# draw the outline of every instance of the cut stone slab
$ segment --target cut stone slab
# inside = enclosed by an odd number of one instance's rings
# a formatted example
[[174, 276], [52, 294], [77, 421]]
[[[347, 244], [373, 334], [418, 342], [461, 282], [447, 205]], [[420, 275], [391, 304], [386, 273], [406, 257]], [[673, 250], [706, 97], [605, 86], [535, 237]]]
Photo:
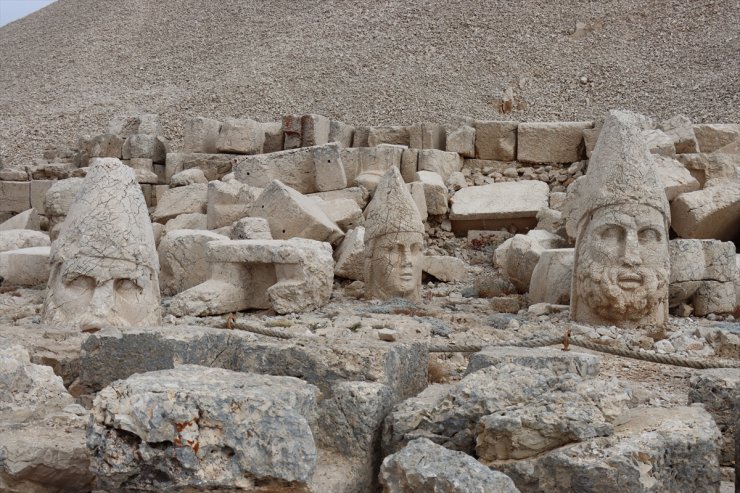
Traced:
[[302, 133], [301, 115], [297, 114], [290, 114], [288, 115], [284, 115], [282, 119], [282, 129], [284, 136], [284, 149], [287, 150], [301, 147]]
[[168, 233], [173, 231], [186, 229], [195, 230], [207, 230], [207, 218], [206, 214], [198, 213], [188, 213], [179, 215], [168, 221], [164, 227], [163, 233]]
[[165, 172], [165, 179], [168, 184], [174, 174], [184, 170], [196, 168], [201, 169], [208, 180], [214, 180], [221, 179], [226, 175], [232, 171], [232, 160], [240, 158], [232, 154], [215, 154], [193, 153], [168, 153], [166, 157]]
[[183, 151], [189, 153], [217, 153], [217, 142], [221, 126], [221, 122], [216, 120], [202, 117], [197, 117], [189, 120], [185, 125], [183, 131]]
[[324, 116], [315, 114], [307, 114], [301, 116], [301, 127], [302, 131], [301, 142], [301, 147], [318, 146], [329, 143], [330, 119]]
[[426, 210], [429, 215], [442, 215], [447, 213], [448, 209], [448, 199], [447, 188], [441, 175], [432, 171], [417, 171], [415, 178], [415, 182], [421, 183], [424, 190], [425, 204]]
[[694, 124], [693, 129], [699, 150], [703, 153], [711, 153], [716, 151], [727, 145], [740, 140], [740, 124]]
[[334, 276], [354, 280], [364, 280], [364, 267], [365, 255], [364, 240], [365, 228], [362, 226], [349, 230], [334, 254], [335, 263]]
[[467, 269], [464, 261], [458, 258], [449, 256], [423, 256], [421, 261], [422, 263], [422, 271], [443, 282], [459, 282], [464, 281], [467, 277]]
[[691, 121], [688, 117], [678, 115], [660, 124], [659, 128], [667, 134], [673, 139], [677, 154], [700, 152]]
[[[317, 452], [310, 425], [316, 419], [318, 391], [316, 387], [296, 378], [268, 376], [184, 364], [176, 369], [134, 375], [101, 391], [95, 400], [88, 440], [91, 456], [91, 469], [97, 477], [99, 487], [112, 491], [127, 489], [149, 489], [154, 486], [163, 490], [181, 490], [208, 485], [209, 490], [231, 490], [248, 488], [256, 482], [264, 489], [289, 489], [304, 492], [316, 466]], [[148, 470], [157, 470], [156, 481], [149, 475]]]
[[217, 152], [224, 153], [245, 155], [258, 154], [262, 152], [265, 139], [265, 134], [261, 124], [251, 119], [227, 119], [221, 125], [216, 143]]
[[216, 229], [227, 226], [249, 215], [252, 208], [263, 190], [236, 181], [226, 182], [215, 180], [208, 183], [207, 196], [207, 229]]
[[36, 247], [41, 247], [50, 246], [50, 238], [45, 232], [23, 229], [18, 230], [8, 230], [0, 231], [0, 252]]
[[40, 217], [34, 208], [20, 213], [0, 224], [0, 231], [17, 230], [33, 230], [40, 231]]
[[474, 125], [475, 129], [475, 158], [483, 160], [492, 160], [509, 162], [516, 160], [518, 122], [500, 121], [476, 121]]
[[699, 190], [701, 187], [697, 179], [693, 177], [688, 169], [681, 163], [675, 159], [659, 156], [655, 156], [656, 171], [659, 181], [663, 184], [668, 200], [672, 201], [679, 195], [683, 193]]
[[203, 214], [207, 212], [207, 206], [208, 184], [195, 184], [181, 187], [173, 188], [168, 189], [161, 198], [152, 214], [152, 220], [164, 224], [169, 220], [181, 214], [194, 213], [201, 213]]
[[451, 174], [462, 170], [463, 164], [463, 158], [458, 153], [452, 152], [447, 152], [434, 149], [423, 149], [418, 152], [418, 161], [417, 165], [419, 170], [436, 172], [442, 176], [444, 182], [447, 183]]
[[564, 305], [570, 305], [570, 297], [572, 274], [575, 256], [575, 248], [564, 248], [560, 249], [546, 249], [540, 253], [540, 257], [531, 275], [528, 296], [530, 303], [546, 303]]
[[160, 265], [160, 274], [159, 278], [161, 293], [166, 296], [172, 296], [207, 280], [209, 275], [209, 260], [207, 246], [210, 241], [228, 240], [228, 237], [207, 231], [185, 229], [168, 232], [160, 242], [158, 249], [158, 253]]
[[120, 159], [123, 153], [122, 152], [124, 143], [124, 139], [116, 135], [108, 134], [101, 134], [88, 139], [84, 140], [81, 150], [86, 151], [89, 157], [112, 157]]
[[514, 226], [523, 230], [530, 229], [536, 226], [536, 216], [540, 209], [548, 207], [549, 186], [544, 182], [532, 180], [526, 180], [517, 182], [505, 182], [464, 188], [455, 193], [451, 200], [452, 205], [449, 217], [455, 234], [462, 237], [470, 230], [494, 230], [501, 229], [507, 226]]
[[269, 153], [281, 151], [284, 149], [284, 135], [282, 129], [282, 122], [268, 122], [260, 124], [264, 132], [265, 138], [263, 149], [263, 153]]
[[403, 150], [400, 167], [401, 175], [405, 183], [410, 183], [414, 181], [415, 175], [418, 170], [418, 149], [407, 149], [409, 148]]
[[335, 222], [340, 229], [345, 232], [364, 225], [364, 219], [363, 212], [354, 200], [345, 198], [344, 199], [324, 200], [318, 200], [317, 203], [331, 221]]
[[184, 186], [196, 184], [208, 183], [208, 180], [202, 170], [198, 168], [193, 168], [181, 171], [172, 176], [170, 182], [170, 186], [173, 187]]
[[150, 113], [143, 113], [139, 114], [126, 114], [116, 115], [108, 124], [107, 132], [124, 138], [137, 133], [159, 135], [163, 135], [164, 131], [158, 114]]
[[594, 127], [592, 122], [531, 122], [518, 124], [517, 160], [522, 162], [542, 164], [547, 163], [571, 163], [585, 159], [585, 145], [583, 141], [583, 130]]
[[270, 230], [268, 221], [264, 218], [246, 217], [235, 222], [232, 227], [231, 238], [235, 240], [242, 239], [264, 239], [269, 240], [273, 239]]
[[649, 151], [653, 154], [666, 156], [667, 157], [672, 157], [676, 155], [675, 143], [671, 136], [661, 130], [655, 129], [643, 130], [642, 133], [645, 138]]
[[369, 127], [367, 140], [369, 148], [383, 144], [391, 144], [396, 145], [409, 146], [410, 142], [410, 127], [406, 126], [374, 126]]
[[26, 286], [37, 286], [47, 284], [50, 272], [50, 266], [49, 262], [50, 250], [50, 246], [39, 246], [7, 251], [0, 253], [0, 276], [4, 279], [3, 283], [7, 285]]
[[164, 137], [148, 134], [134, 134], [125, 139], [122, 149], [122, 153], [123, 159], [132, 159], [141, 158], [150, 159], [155, 163], [165, 163], [168, 150], [168, 142]]
[[739, 233], [738, 224], [740, 224], [740, 178], [728, 181], [695, 191], [681, 194], [671, 203], [671, 226], [682, 238], [713, 239], [728, 241], [736, 240]]
[[297, 237], [335, 243], [341, 239], [344, 235], [343, 231], [332, 221], [328, 218], [315, 201], [301, 194], [297, 191], [275, 179], [264, 190], [255, 203], [251, 210], [251, 217], [261, 217], [268, 220], [272, 237], [276, 239], [287, 239]]
[[740, 369], [731, 369], [717, 369], [701, 370], [692, 374], [690, 382], [690, 388], [688, 396], [688, 404], [701, 403], [714, 419], [722, 435], [720, 443], [721, 451], [720, 462], [722, 466], [732, 466], [736, 454], [735, 445], [738, 422], [738, 416], [734, 401], [740, 396]]
[[484, 368], [493, 367], [508, 364], [514, 364], [538, 370], [543, 369], [551, 371], [556, 375], [574, 374], [583, 377], [596, 377], [599, 373], [601, 357], [591, 354], [548, 348], [529, 348], [498, 346], [484, 348], [480, 351], [471, 355], [465, 375], [471, 374]]
[[386, 493], [424, 492], [465, 493], [473, 492], [486, 493], [519, 493], [512, 479], [502, 473], [487, 467], [465, 453], [452, 451], [425, 438], [419, 438], [412, 441], [400, 451], [385, 458], [380, 471], [380, 482]]
[[419, 123], [412, 125], [409, 129], [409, 147], [417, 149], [433, 149], [444, 150], [446, 146], [446, 131], [444, 126], [434, 123]]
[[345, 172], [347, 183], [351, 185], [357, 185], [359, 176], [370, 173], [379, 176], [384, 175], [390, 167], [401, 167], [401, 159], [407, 149], [402, 146], [384, 144], [368, 148], [366, 147], [341, 149], [340, 153]]
[[531, 230], [525, 235], [518, 234], [502, 243], [494, 252], [495, 263], [513, 284], [519, 293], [526, 293], [529, 289], [533, 273], [543, 252], [549, 249], [556, 249], [562, 247], [564, 242], [562, 238], [544, 230]]
[[52, 241], [54, 241], [58, 235], [59, 231], [71, 205], [75, 198], [83, 182], [83, 178], [68, 178], [70, 179], [59, 180], [53, 183], [47, 191], [44, 200], [44, 206], [45, 212], [49, 221], [49, 230]]
[[26, 181], [0, 181], [0, 196], [2, 199], [0, 202], [0, 213], [10, 212], [8, 213], [16, 214], [27, 210], [31, 207], [30, 198], [30, 182]]
[[352, 143], [354, 135], [354, 126], [349, 125], [339, 121], [331, 120], [328, 138], [328, 142], [334, 142], [338, 143], [340, 147], [345, 148], [352, 147]]
[[690, 281], [701, 281], [710, 280], [722, 282], [733, 282], [736, 275], [735, 259], [736, 253], [734, 244], [730, 242], [723, 242], [716, 240], [673, 239], [669, 241], [669, 249], [671, 268], [670, 283]]
[[677, 160], [682, 163], [699, 182], [702, 188], [716, 184], [720, 185], [726, 181], [734, 179], [738, 176], [738, 166], [740, 166], [740, 156], [717, 153], [713, 154], [697, 153], [692, 154], [683, 154], [676, 156]]
[[408, 189], [416, 206], [422, 221], [426, 221], [428, 217], [428, 211], [426, 203], [426, 196], [424, 184], [425, 183], [418, 181], [407, 184]]

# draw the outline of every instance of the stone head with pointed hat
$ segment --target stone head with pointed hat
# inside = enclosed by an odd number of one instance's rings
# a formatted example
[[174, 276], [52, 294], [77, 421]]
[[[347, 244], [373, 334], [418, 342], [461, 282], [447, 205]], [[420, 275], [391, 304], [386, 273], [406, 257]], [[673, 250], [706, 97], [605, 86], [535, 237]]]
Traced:
[[653, 158], [648, 149], [640, 128], [641, 116], [625, 111], [611, 111], [607, 116], [590, 160], [587, 175], [575, 182], [565, 212], [569, 234], [576, 238], [576, 254], [571, 296], [571, 318], [576, 321], [592, 324], [636, 327], [649, 325], [662, 326], [667, 321], [668, 302], [669, 260], [668, 245], [669, 207], [664, 190], [657, 177]]
[[151, 224], [143, 195], [132, 170], [116, 158], [99, 159], [89, 170], [70, 208], [58, 238], [51, 247], [51, 271], [43, 315], [44, 322], [76, 326], [85, 331], [92, 331], [107, 326], [131, 326], [156, 324], [160, 322], [159, 264]]
[[372, 200], [366, 209], [365, 236], [365, 271], [366, 297], [371, 298], [385, 299], [397, 297], [416, 301], [420, 301], [421, 275], [421, 259], [423, 252], [424, 226], [417, 208], [397, 168], [391, 167], [379, 183]]

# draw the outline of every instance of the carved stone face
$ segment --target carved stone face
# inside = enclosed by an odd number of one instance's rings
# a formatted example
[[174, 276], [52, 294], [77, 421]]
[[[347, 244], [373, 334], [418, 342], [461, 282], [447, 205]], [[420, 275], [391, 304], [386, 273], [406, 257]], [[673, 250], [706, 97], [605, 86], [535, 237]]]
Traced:
[[108, 326], [137, 326], [159, 324], [159, 289], [157, 277], [149, 267], [137, 265], [129, 261], [88, 257], [76, 257], [73, 262], [61, 262], [54, 265], [50, 276], [49, 289], [44, 309], [45, 313], [49, 315], [48, 322], [76, 326], [83, 331], [93, 331]]
[[576, 246], [576, 263], [574, 280], [575, 320], [593, 323], [611, 323], [624, 326], [633, 326], [664, 323], [667, 306], [669, 270], [668, 238], [663, 214], [651, 207], [642, 205], [619, 205], [610, 207], [603, 207], [593, 212]]
[[388, 234], [373, 239], [369, 245], [369, 255], [366, 261], [366, 270], [367, 292], [368, 297], [384, 299], [398, 297], [418, 301], [420, 297], [419, 292], [421, 284], [421, 260], [423, 248], [423, 235], [416, 233], [401, 232], [397, 234]]

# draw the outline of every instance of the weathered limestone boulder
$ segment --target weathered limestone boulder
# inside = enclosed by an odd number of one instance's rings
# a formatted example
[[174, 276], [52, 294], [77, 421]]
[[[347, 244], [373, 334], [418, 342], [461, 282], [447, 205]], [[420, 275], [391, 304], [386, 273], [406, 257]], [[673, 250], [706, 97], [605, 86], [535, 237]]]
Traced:
[[726, 181], [735, 179], [738, 175], [737, 166], [740, 166], [740, 157], [728, 154], [714, 153], [716, 154], [695, 153], [691, 154], [683, 154], [676, 156], [676, 159], [683, 164], [698, 181], [703, 188], [715, 185], [720, 185]]
[[209, 242], [206, 254], [211, 263], [209, 280], [178, 294], [172, 301], [170, 311], [177, 316], [190, 315], [200, 316], [229, 313], [254, 308], [272, 308], [278, 313], [291, 313], [312, 310], [324, 305], [329, 301], [332, 289], [334, 264], [330, 244], [295, 237], [290, 240], [234, 240]]
[[281, 123], [284, 136], [284, 149], [287, 150], [301, 147], [302, 133], [301, 115], [295, 114], [288, 115], [284, 115]]
[[207, 213], [207, 205], [208, 185], [199, 183], [185, 186], [168, 189], [158, 202], [152, 216], [153, 221], [165, 224], [169, 220], [181, 214], [194, 213]]
[[232, 171], [233, 160], [239, 157], [232, 154], [219, 154], [187, 153], [168, 153], [166, 157], [165, 172], [165, 180], [168, 184], [172, 177], [177, 173], [184, 170], [197, 168], [202, 170], [208, 181], [220, 179]]
[[227, 226], [249, 215], [262, 190], [237, 181], [225, 182], [215, 180], [208, 183], [206, 212], [208, 229], [216, 229]]
[[417, 149], [433, 149], [444, 150], [446, 145], [446, 131], [444, 126], [436, 123], [425, 122], [423, 123], [416, 123], [409, 127], [409, 147]]
[[264, 218], [246, 217], [235, 221], [232, 227], [231, 239], [237, 240], [240, 239], [264, 239], [269, 240], [273, 239], [270, 230], [268, 221]]
[[222, 123], [216, 120], [202, 117], [196, 117], [186, 121], [183, 131], [183, 151], [190, 153], [217, 153], [217, 143]]
[[[160, 177], [154, 171], [154, 163], [152, 159], [148, 158], [133, 158], [128, 160], [128, 165], [133, 169], [138, 183], [145, 184], [155, 185], [159, 183]], [[91, 159], [91, 163], [94, 163], [95, 159]], [[145, 193], [145, 199], [146, 197], [146, 191]], [[149, 200], [147, 200], [148, 204]]]
[[0, 277], [4, 278], [3, 283], [7, 285], [26, 286], [36, 286], [46, 284], [49, 279], [50, 269], [49, 261], [50, 253], [50, 246], [38, 246], [0, 252]]
[[30, 199], [30, 183], [27, 181], [0, 181], [0, 196], [4, 198], [0, 205], [0, 213], [9, 213], [16, 214], [31, 208]]
[[354, 126], [349, 125], [339, 121], [331, 120], [330, 125], [328, 138], [328, 142], [334, 142], [338, 143], [340, 147], [345, 148], [351, 147], [354, 135]]
[[719, 433], [710, 415], [699, 406], [666, 408], [644, 408], [629, 410], [614, 422], [614, 432], [612, 436], [596, 438], [558, 448], [530, 459], [510, 461], [484, 461], [485, 464], [498, 469], [512, 478], [520, 490], [549, 492], [562, 491], [628, 491], [633, 492], [672, 491], [719, 492], [718, 437]]
[[415, 176], [415, 181], [422, 184], [424, 191], [424, 201], [426, 210], [429, 215], [442, 215], [447, 213], [448, 209], [448, 197], [447, 188], [441, 175], [432, 171], [418, 171]]
[[46, 192], [44, 200], [44, 207], [46, 215], [49, 221], [49, 231], [52, 242], [58, 237], [61, 226], [76, 195], [81, 187], [83, 180], [82, 178], [69, 178], [54, 182]]
[[383, 175], [392, 167], [401, 168], [402, 159], [407, 150], [404, 146], [384, 144], [372, 147], [357, 147], [341, 149], [340, 153], [348, 185], [363, 186], [372, 192], [375, 188]]
[[315, 201], [301, 194], [297, 191], [275, 179], [267, 186], [251, 208], [250, 216], [266, 218], [270, 225], [270, 230], [273, 238], [282, 240], [296, 237], [335, 243], [343, 237], [344, 233], [335, 223], [328, 218]]
[[575, 248], [563, 248], [561, 249], [546, 249], [541, 252], [539, 259], [532, 272], [529, 287], [529, 303], [547, 303], [565, 305], [570, 304], [570, 296], [573, 266], [575, 255]]
[[160, 265], [160, 288], [163, 295], [172, 296], [208, 280], [210, 267], [207, 246], [210, 241], [229, 240], [228, 237], [208, 231], [185, 229], [168, 232], [160, 242], [158, 249], [158, 253]]
[[475, 158], [475, 150], [476, 130], [473, 126], [464, 125], [448, 133], [446, 140], [446, 150], [450, 152], [454, 152], [464, 157], [471, 158]]
[[699, 149], [691, 120], [687, 117], [679, 115], [661, 123], [659, 127], [663, 131], [673, 139], [676, 151], [678, 154], [699, 152]]
[[407, 187], [416, 207], [422, 221], [426, 221], [428, 217], [428, 211], [426, 203], [426, 196], [424, 183], [416, 180], [415, 182], [407, 183]]
[[122, 148], [122, 153], [123, 159], [132, 159], [141, 158], [150, 159], [155, 163], [165, 163], [166, 157], [168, 150], [168, 141], [163, 137], [150, 134], [131, 134], [125, 141]]
[[418, 152], [418, 156], [417, 169], [421, 171], [430, 171], [438, 173], [443, 179], [446, 184], [451, 174], [462, 170], [463, 164], [463, 158], [458, 153], [452, 152], [447, 152], [434, 149], [425, 149]]
[[326, 144], [329, 142], [328, 138], [330, 130], [330, 119], [324, 116], [315, 114], [307, 114], [301, 116], [301, 126], [302, 130], [301, 143], [302, 147], [318, 146]]
[[385, 491], [389, 493], [420, 492], [424, 491], [444, 493], [466, 493], [470, 492], [491, 493], [514, 493], [519, 491], [509, 477], [480, 463], [472, 457], [464, 453], [449, 450], [425, 438], [419, 438], [412, 441], [400, 451], [385, 458], [381, 467], [380, 481]]
[[693, 124], [693, 130], [699, 150], [703, 153], [712, 153], [734, 142], [740, 141], [740, 124]]
[[150, 113], [143, 113], [139, 114], [126, 114], [116, 115], [109, 123], [107, 132], [124, 138], [134, 134], [144, 134], [163, 135], [164, 131], [158, 114]]
[[260, 124], [264, 132], [265, 138], [263, 146], [263, 153], [269, 153], [281, 151], [284, 149], [284, 135], [282, 129], [282, 122], [266, 122]]
[[196, 230], [207, 230], [207, 215], [200, 213], [188, 213], [179, 215], [168, 221], [164, 227], [163, 233], [168, 233], [173, 231], [185, 229]]
[[197, 366], [185, 365], [174, 369], [135, 375], [124, 381], [118, 381], [100, 392], [94, 401], [93, 417], [87, 440], [91, 453], [91, 469], [98, 478], [98, 486], [112, 491], [141, 489], [179, 490], [197, 488], [220, 490], [286, 489], [292, 491], [308, 491], [306, 485], [315, 470], [317, 453], [310, 425], [316, 418], [318, 388], [296, 378], [268, 376]]
[[406, 146], [410, 145], [410, 126], [374, 126], [369, 127], [367, 141], [369, 148], [383, 144], [388, 144]]
[[87, 136], [83, 137], [78, 140], [78, 148], [90, 158], [99, 157], [110, 157], [122, 159], [122, 151], [124, 144], [124, 139], [117, 135], [109, 134], [102, 134], [91, 137]]
[[364, 240], [365, 228], [362, 226], [349, 230], [334, 254], [335, 263], [334, 276], [354, 280], [364, 280], [364, 269], [365, 253]]
[[564, 218], [561, 211], [550, 208], [542, 208], [537, 214], [537, 225], [534, 229], [544, 230], [557, 235], [565, 239], [568, 237], [566, 226], [566, 218]]
[[556, 375], [576, 374], [585, 377], [598, 377], [601, 358], [595, 355], [571, 351], [565, 352], [557, 349], [547, 348], [530, 348], [493, 346], [484, 348], [480, 351], [471, 355], [465, 374], [470, 374], [487, 367], [495, 367], [507, 364], [513, 364], [537, 370], [546, 370], [551, 371]]
[[432, 276], [438, 280], [444, 282], [461, 282], [467, 278], [467, 269], [464, 261], [456, 257], [439, 255], [433, 256], [423, 256], [421, 261], [422, 267], [422, 271]]
[[592, 122], [530, 122], [518, 124], [517, 160], [521, 162], [536, 163], [571, 163], [585, 159], [585, 145], [583, 141], [583, 130], [594, 126]]
[[676, 155], [675, 143], [673, 137], [658, 129], [652, 129], [648, 130], [643, 130], [642, 133], [645, 138], [648, 148], [651, 153], [668, 157], [672, 157]]
[[724, 466], [732, 466], [736, 452], [735, 447], [736, 435], [738, 431], [738, 416], [735, 401], [740, 393], [740, 369], [709, 369], [693, 373], [691, 377], [688, 404], [701, 403], [712, 416], [717, 425], [722, 436], [720, 442], [721, 453], [720, 464]]
[[475, 157], [478, 159], [504, 161], [513, 161], [516, 159], [518, 122], [498, 121], [476, 121], [474, 125], [475, 129]]
[[18, 230], [8, 230], [0, 231], [0, 252], [22, 249], [26, 248], [50, 246], [50, 238], [45, 232], [22, 229]]
[[550, 249], [556, 249], [563, 246], [563, 238], [543, 230], [531, 230], [525, 235], [518, 234], [502, 243], [495, 251], [494, 256], [495, 263], [515, 286], [518, 292], [523, 293], [528, 292], [534, 270], [538, 263], [543, 252]]
[[680, 162], [674, 159], [660, 156], [655, 156], [656, 172], [659, 180], [665, 188], [666, 197], [669, 201], [673, 201], [676, 197], [683, 193], [695, 191], [701, 188], [697, 179], [693, 177], [688, 169]]
[[672, 227], [682, 238], [695, 238], [714, 239], [729, 241], [736, 239], [739, 233], [737, 225], [740, 224], [740, 178], [736, 178], [722, 183], [718, 183], [700, 190], [679, 195], [671, 205], [671, 213]]
[[464, 188], [455, 193], [451, 200], [450, 222], [456, 235], [464, 235], [470, 230], [494, 230], [512, 226], [520, 230], [527, 230], [536, 226], [536, 217], [539, 210], [548, 206], [549, 187], [546, 183], [534, 180], [526, 180], [515, 182], [505, 182]]
[[216, 143], [217, 152], [221, 153], [240, 154], [258, 154], [262, 152], [265, 139], [264, 131], [260, 123], [250, 119], [226, 119], [221, 126]]
[[361, 209], [364, 209], [367, 205], [371, 197], [369, 191], [361, 187], [349, 187], [344, 189], [324, 192], [319, 192], [308, 195], [311, 197], [319, 198], [323, 200], [350, 199], [355, 201]]
[[197, 184], [207, 184], [208, 180], [202, 170], [198, 168], [193, 168], [181, 171], [172, 176], [170, 180], [170, 186], [174, 188], [175, 187]]
[[40, 218], [36, 210], [32, 208], [16, 215], [0, 224], [0, 232], [10, 230], [40, 230]]
[[341, 199], [325, 200], [316, 200], [319, 206], [329, 219], [335, 223], [342, 231], [346, 232], [350, 230], [364, 225], [364, 219], [363, 212], [354, 200], [346, 198]]

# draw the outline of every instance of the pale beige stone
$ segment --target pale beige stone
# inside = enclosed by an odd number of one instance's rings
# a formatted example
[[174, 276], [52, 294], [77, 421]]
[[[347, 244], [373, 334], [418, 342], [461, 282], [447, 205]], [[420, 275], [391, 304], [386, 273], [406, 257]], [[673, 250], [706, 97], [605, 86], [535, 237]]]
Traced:
[[166, 155], [168, 151], [168, 142], [164, 137], [148, 134], [132, 134], [124, 142], [122, 149], [122, 157], [126, 160], [137, 158], [143, 158], [150, 159], [155, 163], [164, 163], [166, 160]]
[[182, 229], [203, 230], [207, 230], [207, 215], [200, 213], [187, 213], [185, 214], [181, 214], [173, 218], [167, 222], [164, 228], [164, 232], [167, 233], [173, 231]]
[[405, 185], [398, 169], [392, 166], [383, 178], [366, 210], [365, 253], [365, 267], [366, 297], [383, 299], [397, 297], [418, 301], [420, 297], [421, 277], [421, 259], [424, 243], [424, 227], [415, 204]]
[[367, 143], [370, 148], [381, 144], [391, 144], [396, 145], [409, 146], [410, 142], [410, 127], [406, 126], [374, 126], [369, 127], [368, 134]]
[[696, 191], [700, 189], [700, 185], [697, 179], [693, 177], [687, 168], [678, 161], [674, 159], [661, 156], [655, 156], [656, 172], [659, 180], [663, 185], [668, 200], [672, 201], [679, 195], [686, 192]]
[[574, 264], [575, 248], [563, 248], [561, 249], [547, 249], [542, 251], [530, 279], [528, 298], [530, 303], [546, 303], [560, 305], [568, 305], [570, 301], [572, 273]]
[[5, 221], [0, 224], [0, 231], [16, 230], [17, 229], [40, 230], [40, 217], [34, 208], [20, 213]]
[[284, 115], [282, 119], [282, 129], [284, 137], [284, 145], [283, 149], [288, 150], [301, 147], [302, 128], [301, 115], [297, 114], [291, 114], [287, 115]]
[[221, 153], [240, 154], [257, 154], [262, 152], [265, 139], [265, 133], [260, 123], [250, 119], [226, 119], [221, 126], [216, 144], [217, 152]]
[[679, 115], [661, 123], [659, 128], [673, 139], [677, 154], [700, 152], [691, 121], [688, 117]]
[[366, 126], [356, 126], [354, 136], [353, 135], [352, 147], [358, 148], [363, 147], [368, 147], [368, 143], [369, 131], [370, 127]]
[[212, 230], [227, 226], [244, 217], [248, 216], [252, 207], [263, 190], [236, 181], [227, 183], [216, 180], [208, 183], [206, 212], [207, 216], [207, 229]]
[[170, 183], [170, 187], [186, 186], [188, 185], [208, 183], [208, 180], [202, 170], [198, 168], [193, 168], [181, 171], [172, 176]]
[[183, 152], [200, 153], [217, 153], [217, 142], [221, 126], [221, 122], [216, 120], [202, 117], [195, 117], [186, 122], [183, 129]]
[[424, 189], [425, 202], [426, 210], [429, 215], [442, 215], [447, 213], [448, 209], [448, 197], [447, 188], [442, 177], [438, 173], [430, 171], [417, 171], [415, 181], [421, 183]]
[[165, 224], [169, 220], [181, 214], [192, 213], [206, 213], [207, 207], [207, 202], [208, 184], [194, 184], [185, 186], [168, 189], [161, 198], [152, 214], [152, 220]]
[[328, 138], [328, 142], [336, 142], [340, 147], [345, 148], [352, 147], [352, 143], [354, 135], [354, 126], [349, 125], [339, 121], [331, 120]]
[[50, 236], [52, 241], [56, 240], [66, 217], [70, 207], [81, 187], [83, 182], [83, 178], [70, 178], [55, 182], [48, 190], [44, 199], [44, 207], [49, 223], [49, 228]]
[[517, 160], [521, 162], [536, 163], [571, 163], [585, 159], [585, 145], [583, 141], [583, 130], [594, 126], [592, 122], [530, 122], [520, 124], [518, 128]]
[[124, 138], [136, 133], [159, 135], [163, 135], [164, 131], [158, 114], [150, 113], [143, 113], [139, 114], [122, 114], [114, 116], [108, 125], [107, 132]]
[[168, 232], [160, 242], [158, 249], [158, 256], [161, 268], [159, 281], [162, 294], [166, 296], [172, 296], [208, 280], [210, 265], [207, 248], [207, 244], [212, 241], [230, 240], [228, 237], [211, 232], [188, 229], [180, 229]]
[[318, 146], [329, 143], [330, 119], [324, 116], [315, 114], [308, 114], [301, 117], [301, 127], [302, 131], [301, 144], [302, 147]]
[[401, 159], [400, 170], [402, 177], [406, 183], [410, 183], [414, 181], [415, 175], [418, 170], [418, 149], [413, 149], [407, 148], [403, 150]]
[[716, 239], [726, 241], [737, 239], [740, 221], [740, 176], [733, 179], [721, 182], [700, 190], [679, 195], [671, 204], [671, 216], [672, 226], [678, 235], [684, 238], [707, 239]]
[[30, 198], [30, 182], [26, 181], [0, 181], [0, 197], [3, 197], [0, 201], [0, 213], [9, 212], [15, 214], [27, 210], [31, 207]]
[[30, 182], [30, 195], [31, 207], [35, 209], [40, 215], [46, 215], [46, 211], [44, 205], [46, 194], [53, 184], [58, 182], [54, 180], [34, 180]]
[[234, 222], [231, 232], [231, 239], [266, 239], [270, 240], [273, 239], [270, 230], [269, 224], [266, 219], [258, 217], [245, 217]]
[[[341, 149], [340, 152], [348, 184], [357, 185], [363, 180], [358, 181], [358, 177], [369, 174], [379, 177], [383, 176], [389, 168], [394, 167], [400, 168], [401, 164], [401, 160], [406, 148], [396, 145], [389, 145], [384, 144], [371, 147]], [[378, 177], [374, 185], [377, 186]]]
[[517, 136], [518, 122], [500, 121], [477, 121], [474, 123], [475, 133], [475, 157], [482, 160], [513, 161], [516, 159], [517, 146]]
[[239, 157], [232, 154], [214, 154], [192, 153], [168, 153], [166, 157], [165, 172], [165, 182], [169, 183], [173, 175], [183, 170], [197, 168], [202, 170], [209, 181], [223, 178], [226, 175], [232, 171], [233, 160]]
[[330, 220], [337, 224], [337, 226], [345, 232], [360, 226], [364, 226], [364, 217], [363, 212], [354, 200], [343, 198], [342, 199], [324, 200], [317, 200], [318, 205]]
[[36, 286], [46, 284], [49, 279], [50, 268], [49, 264], [50, 246], [38, 246], [0, 252], [0, 277], [3, 278], [3, 284], [19, 286]]
[[421, 182], [412, 182], [407, 184], [408, 191], [410, 193], [419, 213], [421, 221], [426, 221], [428, 217], [428, 212], [426, 202], [426, 197], [424, 184]]
[[88, 139], [81, 139], [81, 150], [86, 151], [89, 157], [110, 157], [121, 158], [124, 141], [121, 137], [111, 134], [104, 134], [100, 135], [97, 135]]
[[693, 129], [698, 147], [700, 152], [705, 153], [711, 153], [740, 140], [740, 124], [734, 123], [732, 124], [694, 124]]
[[4, 230], [0, 231], [0, 252], [20, 249], [25, 248], [44, 246], [50, 246], [50, 238], [46, 233], [39, 231], [24, 229], [19, 229], [15, 230]]
[[264, 132], [264, 136], [263, 153], [269, 153], [281, 151], [284, 149], [284, 135], [282, 127], [282, 122], [268, 122], [260, 124]]
[[671, 157], [676, 155], [675, 143], [672, 137], [661, 130], [655, 129], [648, 130], [643, 130], [643, 134], [645, 137], [648, 148], [651, 153]]
[[361, 187], [349, 187], [344, 189], [324, 192], [317, 192], [312, 194], [308, 194], [309, 197], [313, 197], [328, 201], [340, 199], [349, 199], [355, 201], [360, 208], [364, 210], [371, 198], [368, 190]]
[[740, 156], [728, 154], [717, 153], [713, 154], [696, 153], [694, 154], [681, 154], [676, 156], [676, 159], [684, 165], [699, 182], [702, 188], [708, 187], [717, 184], [721, 185], [725, 181], [734, 179], [739, 175], [737, 170], [740, 165]]
[[454, 152], [447, 152], [434, 149], [425, 149], [419, 151], [418, 158], [418, 171], [432, 171], [438, 173], [446, 184], [450, 175], [454, 172], [458, 172], [462, 170], [463, 162], [463, 158], [458, 154]]
[[90, 167], [79, 193], [72, 204], [59, 237], [51, 246], [51, 270], [43, 313], [43, 322], [80, 327], [83, 331], [100, 329], [104, 326], [131, 326], [160, 323], [159, 265], [151, 225], [144, 200], [132, 170], [116, 159], [105, 159]]
[[434, 149], [445, 150], [446, 144], [446, 131], [443, 125], [433, 123], [419, 123], [412, 125], [409, 129], [409, 147], [417, 149]]
[[364, 280], [364, 274], [365, 250], [364, 242], [365, 228], [361, 226], [354, 229], [349, 230], [334, 254], [335, 263], [334, 276], [354, 280]]
[[446, 150], [450, 152], [454, 152], [464, 157], [471, 158], [475, 158], [475, 146], [476, 132], [475, 128], [466, 125], [458, 128], [452, 131], [447, 135], [446, 142]]
[[494, 255], [495, 265], [499, 267], [504, 275], [510, 280], [520, 294], [528, 291], [533, 272], [543, 252], [547, 250], [561, 248], [564, 240], [558, 236], [543, 230], [530, 230], [526, 235], [518, 234], [508, 239], [496, 248]]
[[443, 282], [459, 282], [464, 281], [467, 277], [467, 269], [464, 261], [456, 257], [439, 255], [429, 256], [424, 255], [421, 260], [422, 271]]

